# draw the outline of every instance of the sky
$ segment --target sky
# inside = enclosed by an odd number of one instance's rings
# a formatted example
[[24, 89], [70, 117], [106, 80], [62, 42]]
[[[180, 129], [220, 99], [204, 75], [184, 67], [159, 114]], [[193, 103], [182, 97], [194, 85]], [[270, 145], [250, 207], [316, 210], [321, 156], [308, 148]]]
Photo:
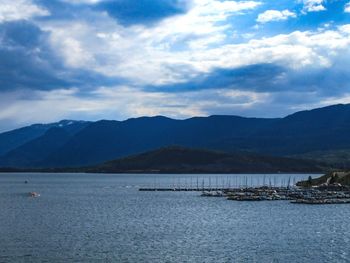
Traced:
[[253, 117], [281, 117], [296, 111], [340, 103], [350, 103], [350, 2], [338, 0], [257, 0], [247, 1], [213, 0], [0, 0], [0, 132], [34, 123], [45, 123], [66, 119], [89, 120], [110, 119], [123, 120], [132, 117], [162, 115], [179, 119], [220, 114]]

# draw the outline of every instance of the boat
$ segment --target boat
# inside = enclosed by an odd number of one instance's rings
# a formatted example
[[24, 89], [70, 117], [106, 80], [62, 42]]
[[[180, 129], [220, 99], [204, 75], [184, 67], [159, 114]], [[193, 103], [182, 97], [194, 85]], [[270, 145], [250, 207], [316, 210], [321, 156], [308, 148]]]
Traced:
[[33, 197], [33, 198], [41, 196], [40, 195], [40, 194], [36, 192], [30, 192], [29, 195], [29, 197]]

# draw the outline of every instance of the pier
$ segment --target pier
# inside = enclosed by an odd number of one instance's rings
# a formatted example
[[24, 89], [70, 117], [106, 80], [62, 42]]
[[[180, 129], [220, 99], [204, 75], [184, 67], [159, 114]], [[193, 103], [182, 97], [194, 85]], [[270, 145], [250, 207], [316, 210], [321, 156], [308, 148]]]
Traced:
[[252, 180], [248, 183], [247, 177], [241, 177], [237, 178], [233, 178], [234, 184], [230, 179], [222, 180], [221, 185], [217, 176], [213, 182], [211, 177], [204, 179], [200, 182], [199, 178], [188, 181], [186, 178], [185, 183], [179, 181], [171, 185], [162, 184], [156, 181], [153, 186], [139, 188], [139, 191], [146, 192], [201, 192], [200, 196], [207, 197], [224, 197], [228, 200], [237, 201], [265, 201], [288, 200], [296, 204], [343, 204], [350, 203], [350, 188], [337, 185], [331, 185], [306, 188], [295, 186], [295, 179], [288, 178], [288, 180], [282, 180], [279, 182], [270, 178], [266, 180], [265, 176], [259, 186], [259, 179], [254, 181]]
[[222, 192], [233, 191], [237, 190], [239, 189], [231, 188], [193, 188], [175, 187], [174, 188], [164, 187], [156, 188], [158, 187], [154, 188], [139, 188], [139, 191], [154, 192], [159, 191], [163, 191], [188, 192], [202, 192], [209, 191], [207, 192], [214, 191], [224, 191]]
[[228, 200], [237, 201], [267, 201], [288, 200], [296, 204], [350, 204], [350, 191], [332, 191], [315, 189], [309, 188], [309, 189], [294, 187], [287, 188], [285, 187], [250, 187], [248, 188], [140, 188], [139, 191], [155, 192], [158, 191], [187, 192], [193, 191], [196, 192], [201, 192], [201, 196], [208, 197], [224, 197]]

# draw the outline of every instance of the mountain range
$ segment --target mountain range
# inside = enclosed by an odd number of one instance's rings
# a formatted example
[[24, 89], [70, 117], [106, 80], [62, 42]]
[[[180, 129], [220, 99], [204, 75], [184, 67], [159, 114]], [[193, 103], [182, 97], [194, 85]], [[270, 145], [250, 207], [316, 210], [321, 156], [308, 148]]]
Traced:
[[[261, 156], [288, 157], [325, 161], [323, 154], [335, 151], [347, 152], [350, 147], [350, 105], [340, 104], [312, 110], [298, 112], [283, 118], [248, 118], [236, 116], [220, 116], [198, 117], [182, 120], [177, 120], [161, 116], [135, 118], [122, 121], [104, 120], [92, 122], [65, 120], [57, 123], [47, 124], [37, 124], [0, 134], [0, 167], [35, 168], [48, 168], [93, 166], [113, 160], [162, 148], [175, 145], [187, 148], [193, 148], [218, 151], [230, 154], [247, 153]], [[348, 165], [347, 160], [343, 160], [344, 165]]]

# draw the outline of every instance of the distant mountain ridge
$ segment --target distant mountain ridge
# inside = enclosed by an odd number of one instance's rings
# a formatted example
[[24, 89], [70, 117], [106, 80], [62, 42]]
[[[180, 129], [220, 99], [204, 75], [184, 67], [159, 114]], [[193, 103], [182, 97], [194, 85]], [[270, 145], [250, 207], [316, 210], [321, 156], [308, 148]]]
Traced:
[[0, 133], [0, 156], [5, 154], [10, 151], [26, 143], [43, 135], [47, 131], [51, 128], [58, 127], [66, 129], [69, 132], [74, 132], [74, 130], [78, 130], [87, 126], [91, 122], [84, 121], [66, 120], [62, 120], [54, 123], [44, 124], [35, 124], [3, 133]]
[[[84, 121], [62, 120], [63, 121], [49, 124], [36, 124], [9, 132], [0, 134], [0, 144], [3, 155], [0, 159], [0, 163], [4, 164], [4, 166], [19, 167], [36, 167], [47, 155], [63, 146], [69, 139], [82, 129], [86, 127], [91, 122]], [[13, 145], [9, 145], [12, 141], [16, 142]]]
[[13, 167], [33, 167], [40, 166], [42, 160], [46, 158], [50, 153], [56, 151], [66, 143], [71, 137], [69, 133], [65, 129], [57, 127], [53, 127], [48, 130], [40, 137], [32, 140], [22, 145], [6, 154], [2, 159], [2, 162], [6, 163], [6, 166]]
[[[311, 152], [333, 151], [350, 148], [350, 105], [335, 105], [313, 110], [297, 112], [284, 118], [247, 118], [236, 116], [224, 116], [218, 115], [206, 117], [195, 117], [183, 120], [176, 120], [162, 116], [133, 118], [123, 121], [72, 122], [73, 124], [60, 126], [56, 124], [34, 129], [35, 125], [5, 133], [0, 134], [0, 167], [77, 167], [95, 165], [120, 158], [173, 145], [190, 148], [198, 148], [210, 150], [217, 150], [229, 153], [242, 152], [256, 153], [260, 155], [285, 156], [305, 156]], [[62, 131], [48, 132], [50, 128], [64, 129]]]

